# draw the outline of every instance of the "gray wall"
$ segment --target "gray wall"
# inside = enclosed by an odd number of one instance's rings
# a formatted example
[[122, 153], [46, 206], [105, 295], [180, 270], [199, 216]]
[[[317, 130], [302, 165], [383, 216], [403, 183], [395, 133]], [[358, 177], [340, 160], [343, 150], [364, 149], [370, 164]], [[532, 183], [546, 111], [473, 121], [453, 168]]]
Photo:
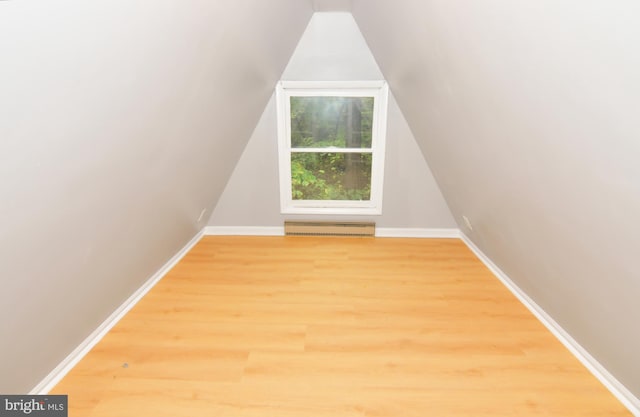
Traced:
[[[373, 220], [379, 227], [408, 228], [453, 228], [457, 227], [437, 185], [394, 98], [390, 94], [389, 105], [385, 168], [383, 212], [381, 216], [280, 215], [276, 106], [272, 96], [220, 199], [209, 222], [209, 226], [282, 226], [285, 219], [314, 219]], [[383, 77], [350, 13], [315, 13], [281, 78], [288, 80], [379, 80]]]
[[53, 2], [35, 1], [0, 1], [0, 263], [0, 393], [27, 393], [130, 295], [203, 227], [209, 217], [197, 222], [202, 209], [212, 210], [312, 13], [312, 3], [295, 0], [224, 0], [205, 2], [170, 0], [89, 1], [63, 0]]
[[[640, 275], [636, 264], [640, 246], [640, 95], [640, 3], [633, 1], [488, 0], [479, 2], [355, 0], [352, 12], [394, 93], [458, 223], [475, 243], [586, 349], [636, 395], [640, 398], [640, 333], [637, 328], [640, 317]], [[471, 219], [473, 231], [463, 228], [462, 215]]]

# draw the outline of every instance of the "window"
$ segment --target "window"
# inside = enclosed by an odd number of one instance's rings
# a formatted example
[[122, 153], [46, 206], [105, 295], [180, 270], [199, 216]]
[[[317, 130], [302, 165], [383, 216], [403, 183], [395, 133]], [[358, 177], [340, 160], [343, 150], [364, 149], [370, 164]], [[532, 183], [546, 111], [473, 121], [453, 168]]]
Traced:
[[381, 214], [387, 103], [388, 88], [385, 82], [286, 82], [282, 81], [277, 88], [281, 212], [286, 213], [346, 214]]

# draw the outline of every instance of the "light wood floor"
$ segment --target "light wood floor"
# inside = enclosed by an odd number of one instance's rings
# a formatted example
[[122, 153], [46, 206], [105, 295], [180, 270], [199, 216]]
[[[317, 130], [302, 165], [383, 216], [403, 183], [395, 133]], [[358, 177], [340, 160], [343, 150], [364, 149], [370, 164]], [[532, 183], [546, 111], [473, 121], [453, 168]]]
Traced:
[[68, 375], [51, 393], [69, 394], [70, 416], [229, 417], [330, 417], [567, 416], [628, 416], [632, 415], [524, 308], [459, 240], [283, 237], [205, 237]]

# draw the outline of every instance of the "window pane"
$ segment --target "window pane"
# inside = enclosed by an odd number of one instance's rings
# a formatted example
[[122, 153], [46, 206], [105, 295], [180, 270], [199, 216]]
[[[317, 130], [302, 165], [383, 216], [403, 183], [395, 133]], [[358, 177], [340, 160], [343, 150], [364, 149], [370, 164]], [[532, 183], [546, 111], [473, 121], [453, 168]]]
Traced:
[[327, 147], [350, 148], [371, 148], [372, 140], [372, 129], [374, 97], [290, 97], [291, 113], [291, 147], [296, 148], [320, 148]]
[[372, 153], [311, 153], [297, 152], [291, 154], [291, 168], [292, 200], [349, 200], [353, 201], [370, 200], [372, 157]]

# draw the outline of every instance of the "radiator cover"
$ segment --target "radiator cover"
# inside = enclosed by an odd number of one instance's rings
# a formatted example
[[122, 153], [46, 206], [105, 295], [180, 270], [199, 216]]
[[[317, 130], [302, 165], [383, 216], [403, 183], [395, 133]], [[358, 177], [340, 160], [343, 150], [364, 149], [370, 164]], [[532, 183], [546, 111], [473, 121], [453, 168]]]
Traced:
[[350, 222], [306, 221], [285, 221], [284, 224], [285, 235], [302, 236], [367, 236], [371, 237], [375, 236], [375, 223], [371, 222]]

